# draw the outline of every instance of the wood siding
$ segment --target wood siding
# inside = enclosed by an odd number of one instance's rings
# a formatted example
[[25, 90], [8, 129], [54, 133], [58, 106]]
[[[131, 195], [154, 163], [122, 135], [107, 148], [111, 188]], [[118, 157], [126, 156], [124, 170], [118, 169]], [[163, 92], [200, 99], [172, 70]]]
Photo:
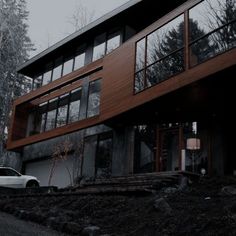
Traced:
[[[188, 59], [185, 66], [185, 71], [135, 95], [134, 90], [135, 49], [136, 42], [162, 25], [180, 14], [185, 13], [185, 20], [187, 17], [187, 10], [201, 0], [195, 0], [189, 1], [182, 5], [174, 11], [168, 14], [141, 32], [108, 55], [103, 58], [88, 65], [30, 93], [18, 99], [14, 102], [12, 121], [7, 148], [12, 150], [34, 143], [62, 135], [102, 123], [109, 119], [155, 99], [166, 94], [192, 83], [205, 78], [210, 75], [230, 67], [236, 65], [236, 48], [214, 57], [190, 69]], [[25, 137], [27, 122], [27, 111], [19, 109], [21, 104], [26, 103], [35, 105], [69, 91], [81, 85], [79, 81], [63, 89], [59, 89], [75, 81], [78, 77], [82, 77], [93, 73], [91, 80], [102, 77], [101, 93], [100, 115], [73, 123], [62, 127], [39, 134], [34, 135], [29, 137]], [[185, 47], [185, 58], [189, 59], [189, 52], [188, 47]], [[185, 34], [185, 45], [187, 45], [189, 34]], [[42, 96], [53, 91], [55, 91], [46, 97], [42, 98]], [[186, 23], [185, 27], [187, 30], [188, 26]]]

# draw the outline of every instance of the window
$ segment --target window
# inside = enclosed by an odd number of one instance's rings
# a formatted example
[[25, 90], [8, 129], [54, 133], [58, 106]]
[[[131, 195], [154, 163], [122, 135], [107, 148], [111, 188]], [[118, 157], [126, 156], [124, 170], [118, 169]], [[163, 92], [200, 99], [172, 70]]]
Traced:
[[45, 85], [51, 82], [51, 77], [52, 71], [50, 70], [48, 71], [46, 71], [43, 76], [43, 81], [42, 85]]
[[33, 133], [35, 133], [39, 130], [40, 134], [42, 131], [43, 133], [45, 129], [47, 109], [47, 102], [45, 103], [43, 103], [39, 105], [39, 107], [38, 114], [36, 111], [35, 118], [35, 122], [34, 131], [37, 131]]
[[56, 113], [58, 98], [53, 98], [55, 99], [50, 100], [48, 104], [48, 109], [46, 122], [45, 131], [47, 131], [55, 128]]
[[86, 45], [84, 44], [79, 47], [77, 49], [76, 55], [74, 61], [74, 66], [73, 70], [76, 70], [84, 66], [85, 64], [85, 57]]
[[100, 90], [101, 84], [100, 80], [98, 80], [90, 82], [89, 89], [88, 105], [87, 110], [87, 117], [91, 117], [99, 114], [100, 102]]
[[102, 177], [106, 178], [111, 176], [112, 157], [112, 134], [110, 133], [103, 133], [105, 134], [101, 134], [98, 136], [97, 149], [95, 164], [95, 173], [96, 177]]
[[144, 173], [153, 172], [155, 169], [156, 146], [157, 142], [156, 131], [156, 126], [154, 125], [140, 125], [133, 128], [135, 128], [135, 132], [134, 153], [134, 173]]
[[144, 37], [143, 39], [137, 42], [136, 47], [136, 72], [137, 72], [145, 68], [145, 47], [146, 41]]
[[69, 108], [69, 112], [68, 123], [71, 123], [79, 120], [80, 105], [81, 99], [81, 88], [78, 88], [78, 89], [71, 91], [71, 94]]
[[107, 42], [106, 54], [107, 54], [109, 53], [115, 49], [120, 46], [121, 39], [121, 35], [119, 31], [118, 31], [114, 33], [109, 35]]
[[105, 55], [105, 51], [106, 43], [105, 44], [106, 38], [106, 34], [104, 33], [96, 37], [94, 41], [93, 56], [93, 61], [94, 61], [101, 58]]
[[184, 18], [183, 14], [166, 24], [147, 36], [136, 43], [136, 53], [135, 80], [134, 87], [135, 93], [139, 92], [147, 88], [155, 85], [184, 70]]
[[60, 78], [62, 75], [62, 57], [61, 57], [56, 60], [55, 61], [53, 71], [52, 77], [52, 81], [53, 81]]
[[7, 168], [0, 168], [0, 176], [21, 176], [19, 173], [11, 169]]
[[121, 35], [120, 31], [116, 31], [116, 32], [108, 34], [104, 33], [96, 37], [95, 38], [94, 42], [93, 55], [93, 61], [94, 61], [103, 57], [104, 55], [109, 53], [115, 49], [120, 46], [121, 42]]
[[59, 98], [59, 99], [57, 115], [56, 127], [60, 127], [66, 125], [67, 121], [68, 106], [69, 100], [69, 95], [68, 93], [63, 95]]
[[67, 58], [64, 63], [63, 68], [63, 76], [72, 72], [73, 68], [73, 64], [74, 60], [73, 58]]
[[41, 88], [42, 80], [42, 75], [38, 75], [40, 76], [35, 77], [33, 81], [33, 90], [35, 90], [39, 88], [40, 86]]
[[190, 48], [190, 57], [191, 61], [190, 62], [192, 66], [202, 62], [216, 55], [232, 48], [236, 46], [236, 4], [235, 0], [231, 1], [225, 0], [206, 0], [208, 1], [203, 1], [191, 9], [189, 11], [190, 40], [191, 41]]

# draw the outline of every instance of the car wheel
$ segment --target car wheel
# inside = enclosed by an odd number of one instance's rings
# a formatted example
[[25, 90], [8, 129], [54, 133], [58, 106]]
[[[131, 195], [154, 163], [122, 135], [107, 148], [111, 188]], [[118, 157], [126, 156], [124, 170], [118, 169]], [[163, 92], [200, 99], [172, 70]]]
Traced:
[[26, 187], [29, 188], [34, 188], [39, 187], [39, 183], [36, 181], [29, 181], [28, 183], [27, 181]]

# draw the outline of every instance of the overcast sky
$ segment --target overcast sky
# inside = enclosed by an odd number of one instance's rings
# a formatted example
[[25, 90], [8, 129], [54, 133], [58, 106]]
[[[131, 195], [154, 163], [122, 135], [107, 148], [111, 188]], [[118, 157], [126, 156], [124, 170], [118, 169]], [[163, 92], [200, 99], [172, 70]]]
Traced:
[[50, 46], [64, 38], [70, 34], [73, 30], [73, 26], [69, 23], [70, 17], [73, 13], [75, 11], [76, 5], [81, 4], [89, 10], [94, 11], [95, 15], [95, 19], [101, 16], [119, 6], [127, 2], [129, 0], [27, 0], [27, 10], [29, 11], [29, 15], [28, 19], [29, 29], [28, 33], [37, 50], [31, 54], [31, 57], [46, 49], [50, 44]]

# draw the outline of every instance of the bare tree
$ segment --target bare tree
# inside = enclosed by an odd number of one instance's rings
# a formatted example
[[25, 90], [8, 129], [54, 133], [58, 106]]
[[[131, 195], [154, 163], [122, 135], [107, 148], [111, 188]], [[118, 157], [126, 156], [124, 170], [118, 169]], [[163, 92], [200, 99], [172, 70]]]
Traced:
[[[83, 154], [83, 147], [84, 143], [83, 142], [83, 138], [78, 142], [77, 146], [73, 145], [73, 142], [71, 142], [68, 136], [66, 139], [58, 143], [54, 146], [51, 163], [51, 167], [50, 169], [49, 176], [48, 185], [51, 185], [53, 175], [55, 174], [56, 169], [59, 162], [64, 166], [68, 174], [70, 182], [70, 186], [73, 186], [78, 183], [81, 176], [81, 169]], [[70, 156], [70, 160], [72, 164], [70, 167], [67, 161]]]
[[80, 2], [79, 3], [75, 8], [75, 10], [71, 17], [69, 17], [69, 23], [74, 27], [74, 31], [76, 31], [82, 28], [88, 24], [94, 19], [95, 11], [93, 10], [91, 11]]
[[66, 169], [69, 176], [71, 186], [73, 184], [72, 175], [71, 171], [69, 167], [66, 163], [66, 160], [68, 160], [68, 155], [72, 148], [72, 144], [69, 139], [68, 137], [67, 139], [55, 145], [54, 148], [52, 156], [52, 160], [51, 167], [49, 175], [48, 185], [51, 185], [51, 181], [53, 176], [55, 172], [56, 166], [59, 161], [62, 161]]

